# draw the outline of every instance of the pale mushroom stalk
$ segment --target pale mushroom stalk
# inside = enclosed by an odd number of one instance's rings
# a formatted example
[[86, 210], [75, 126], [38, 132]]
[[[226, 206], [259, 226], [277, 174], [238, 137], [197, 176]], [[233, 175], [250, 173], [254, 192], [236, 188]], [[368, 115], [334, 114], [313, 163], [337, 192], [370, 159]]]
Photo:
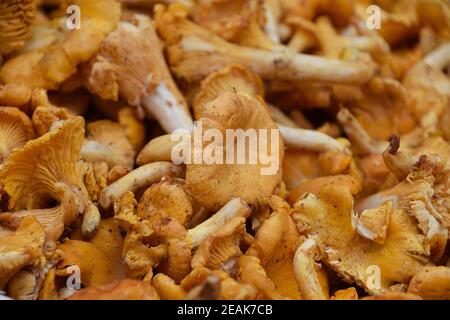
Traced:
[[271, 80], [276, 79], [292, 81], [314, 81], [326, 83], [338, 83], [359, 84], [366, 83], [371, 77], [373, 73], [373, 68], [369, 65], [356, 62], [350, 62], [304, 54], [294, 52], [287, 48], [270, 51], [245, 47], [229, 44], [224, 41], [224, 47], [212, 47], [210, 43], [204, 42], [202, 39], [193, 37], [183, 39], [180, 43], [184, 52], [188, 54], [198, 53], [207, 54], [216, 54], [226, 60], [242, 64], [265, 79]]
[[444, 68], [450, 64], [450, 43], [445, 43], [429, 54], [423, 59], [424, 63], [430, 66], [435, 68], [440, 69]]
[[193, 121], [191, 115], [186, 110], [187, 106], [177, 98], [164, 82], [162, 82], [157, 86], [155, 90], [144, 97], [141, 98], [143, 108], [159, 122], [165, 131], [172, 132], [177, 129], [193, 130]]
[[167, 134], [153, 139], [144, 146], [138, 156], [136, 161], [138, 165], [143, 165], [151, 162], [158, 161], [171, 161], [172, 148], [177, 145], [178, 141], [172, 141], [172, 134]]
[[316, 261], [319, 252], [317, 244], [315, 240], [310, 238], [306, 240], [303, 244], [299, 246], [294, 256], [293, 265], [294, 274], [300, 291], [303, 298], [307, 300], [329, 300], [328, 285], [324, 280], [327, 278], [319, 274], [320, 267]]
[[339, 111], [337, 118], [339, 122], [350, 139], [360, 150], [366, 154], [382, 154], [386, 148], [386, 144], [379, 141], [373, 139], [366, 131], [348, 109], [344, 108]]
[[102, 47], [88, 67], [85, 76], [85, 82], [90, 91], [98, 95], [102, 98], [117, 101], [119, 97], [136, 107], [143, 107], [148, 116], [155, 118], [168, 133], [180, 128], [190, 130], [194, 127], [188, 106], [183, 96], [179, 91], [166, 64], [161, 44], [150, 18], [140, 14], [135, 14], [127, 21], [121, 21], [118, 26], [103, 42]]
[[398, 179], [403, 180], [410, 172], [414, 165], [419, 159], [419, 157], [414, 157], [414, 156], [403, 151], [398, 150], [400, 146], [400, 141], [399, 137], [395, 136], [391, 136], [389, 139], [389, 145], [383, 153], [383, 160], [385, 164], [391, 172], [395, 174]]
[[110, 168], [114, 167], [114, 166], [123, 164], [122, 160], [110, 147], [98, 142], [94, 140], [85, 140], [82, 146], [81, 153], [82, 157], [89, 162], [106, 162]]
[[238, 217], [243, 217], [247, 218], [250, 214], [251, 210], [249, 206], [239, 198], [236, 198], [231, 200], [223, 207], [211, 217], [194, 228], [187, 231], [187, 238], [192, 248], [198, 247], [202, 241], [206, 239], [209, 235], [215, 232], [221, 228], [226, 223], [232, 219]]
[[171, 66], [174, 73], [180, 77], [189, 81], [198, 81], [218, 68], [234, 63], [245, 66], [265, 79], [272, 79], [298, 81], [319, 81], [329, 83], [352, 83], [356, 84], [365, 83], [371, 78], [375, 70], [373, 65], [354, 61], [350, 62], [296, 53], [287, 47], [277, 48], [270, 51], [231, 44], [213, 33], [195, 24], [187, 19], [187, 12], [178, 6], [173, 5], [166, 8], [159, 6], [155, 8], [156, 23], [159, 33], [166, 42]]
[[134, 192], [138, 190], [149, 186], [154, 183], [158, 182], [163, 176], [175, 176], [179, 177], [182, 176], [183, 170], [180, 166], [177, 166], [169, 162], [155, 162], [139, 167], [104, 189], [101, 193], [99, 203], [104, 208], [108, 208], [116, 200], [128, 191]]
[[331, 151], [336, 152], [346, 152], [346, 147], [335, 139], [327, 135], [317, 131], [297, 128], [290, 128], [282, 125], [278, 125], [282, 137], [283, 137], [285, 144], [289, 147], [296, 149], [301, 149], [319, 152]]

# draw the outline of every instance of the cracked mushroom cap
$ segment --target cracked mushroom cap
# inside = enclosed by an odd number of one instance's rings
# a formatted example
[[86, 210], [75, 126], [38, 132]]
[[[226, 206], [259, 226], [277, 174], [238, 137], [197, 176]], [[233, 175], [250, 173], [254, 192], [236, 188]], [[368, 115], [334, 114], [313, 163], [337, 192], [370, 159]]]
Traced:
[[276, 287], [276, 291], [282, 295], [294, 299], [300, 299], [300, 294], [294, 273], [293, 264], [294, 255], [297, 248], [297, 243], [299, 235], [294, 223], [291, 218], [291, 210], [289, 204], [277, 196], [272, 196], [269, 201], [273, 213], [263, 223], [256, 234], [255, 240], [245, 254], [257, 257], [261, 261], [261, 265], [265, 268], [268, 277], [272, 280]]
[[3, 288], [9, 279], [17, 272], [24, 267], [38, 262], [41, 257], [44, 253], [45, 233], [41, 226], [34, 217], [26, 217], [21, 222], [15, 232], [0, 232], [0, 288]]
[[[254, 165], [250, 163], [251, 144], [245, 141], [245, 159], [239, 159], [245, 164], [226, 164], [226, 147], [218, 141], [214, 142], [220, 150], [215, 157], [224, 164], [195, 164], [187, 164], [186, 180], [187, 186], [195, 200], [205, 208], [216, 211], [234, 197], [239, 197], [249, 204], [253, 204], [261, 198], [270, 196], [281, 180], [281, 166], [284, 155], [284, 145], [277, 128], [270, 116], [269, 112], [262, 98], [249, 96], [244, 93], [225, 93], [206, 105], [199, 121], [203, 127], [203, 131], [210, 129], [218, 130], [222, 137], [226, 137], [226, 129], [256, 130], [258, 136], [261, 136], [261, 129], [266, 129], [265, 135], [258, 143], [265, 144], [272, 161], [273, 169], [268, 175], [263, 175], [264, 166], [259, 158]], [[232, 147], [237, 149], [237, 141]], [[254, 140], [253, 145], [258, 142]]]
[[186, 226], [189, 222], [191, 217], [199, 209], [187, 191], [183, 181], [166, 177], [160, 182], [155, 184], [148, 188], [142, 196], [137, 209], [137, 215], [142, 219], [150, 219], [157, 215], [165, 215], [175, 218], [181, 225]]
[[[394, 209], [391, 213], [387, 236], [383, 245], [359, 236], [354, 230], [352, 223], [353, 198], [349, 190], [326, 185], [317, 195], [309, 193], [295, 203], [293, 216], [298, 228], [310, 238], [315, 240], [323, 254], [321, 261], [334, 270], [347, 282], [355, 282], [371, 294], [380, 294], [389, 291], [391, 286], [398, 284], [407, 284], [415, 273], [419, 271], [423, 265], [429, 262], [426, 249], [423, 242], [424, 238], [417, 226], [416, 221], [403, 210]], [[369, 281], [369, 277], [373, 274], [370, 268], [374, 266], [380, 269], [380, 286], [374, 285]]]
[[[127, 137], [126, 129], [121, 124], [108, 120], [100, 120], [98, 121], [92, 122], [87, 125], [87, 140], [96, 142], [110, 151], [103, 155], [106, 157], [105, 162], [109, 163], [108, 158], [117, 159], [118, 163], [114, 165], [122, 165], [129, 169], [132, 169], [134, 165], [135, 152], [133, 147]], [[95, 151], [93, 149], [91, 155], [85, 154], [86, 160], [95, 159], [94, 155]], [[99, 157], [97, 161], [101, 160], [102, 158], [103, 151], [99, 150]]]
[[225, 268], [225, 266], [230, 259], [234, 259], [243, 254], [242, 253], [239, 245], [245, 234], [245, 223], [246, 219], [242, 217], [238, 217], [232, 219], [216, 232], [208, 236], [200, 245], [193, 256], [191, 264], [193, 269], [203, 267], [205, 267], [213, 270]]
[[50, 131], [62, 121], [75, 117], [75, 115], [70, 111], [68, 109], [54, 106], [39, 106], [33, 111], [32, 121], [38, 135], [41, 136]]
[[0, 55], [4, 55], [21, 48], [25, 43], [29, 35], [32, 23], [37, 13], [37, 0], [5, 0], [0, 3], [0, 21], [2, 21], [0, 28]]
[[[83, 182], [84, 169], [79, 161], [81, 146], [84, 139], [84, 119], [79, 117], [65, 121], [61, 127], [37, 139], [29, 141], [25, 146], [11, 154], [1, 173], [4, 190], [9, 194], [9, 207], [15, 210], [44, 208], [50, 200], [61, 200], [60, 186], [64, 184], [65, 192], [71, 192], [79, 197], [81, 201], [88, 199], [87, 192]], [[82, 212], [87, 203], [80, 203]]]
[[202, 81], [200, 89], [194, 99], [193, 104], [194, 114], [196, 118], [200, 118], [206, 104], [214, 100], [222, 94], [226, 92], [243, 92], [252, 96], [264, 96], [264, 86], [261, 78], [244, 67], [239, 65], [230, 65], [211, 74]]
[[33, 125], [27, 115], [18, 109], [11, 107], [0, 107], [0, 164], [4, 161], [13, 150], [13, 149], [21, 147], [26, 144], [29, 140], [33, 139], [35, 135]]
[[[55, 18], [47, 23], [51, 29], [56, 29], [57, 35], [56, 40], [37, 49], [22, 53], [7, 61], [0, 69], [0, 78], [3, 83], [15, 83], [24, 84], [30, 87], [39, 87], [49, 89], [56, 89], [64, 81], [77, 71], [77, 67], [80, 63], [88, 61], [99, 49], [103, 38], [115, 28], [120, 18], [121, 11], [120, 4], [113, 0], [78, 0], [71, 3], [79, 6], [81, 11], [81, 28], [71, 30], [64, 27], [66, 20], [65, 16]], [[34, 38], [29, 39], [29, 43], [39, 42], [41, 35], [37, 33]]]
[[156, 290], [151, 284], [141, 281], [129, 279], [125, 279], [120, 281], [116, 281], [112, 283], [108, 283], [103, 285], [94, 286], [80, 290], [70, 297], [69, 300], [159, 300], [159, 296]]

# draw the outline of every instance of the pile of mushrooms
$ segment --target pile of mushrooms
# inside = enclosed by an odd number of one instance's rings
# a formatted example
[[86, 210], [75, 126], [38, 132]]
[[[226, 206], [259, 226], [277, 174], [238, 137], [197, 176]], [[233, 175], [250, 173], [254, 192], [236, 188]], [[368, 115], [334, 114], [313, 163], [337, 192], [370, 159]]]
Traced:
[[[73, 0], [79, 11], [81, 28], [69, 28], [66, 0], [4, 0], [0, 5], [0, 291], [9, 299], [42, 300], [89, 299], [178, 300], [223, 300], [280, 299], [298, 300], [419, 299], [450, 299], [450, 4], [444, 0], [304, 0], [182, 0], [160, 1], [128, 0]], [[379, 28], [370, 27], [367, 7], [377, 5], [381, 15]], [[253, 141], [250, 132], [271, 133], [263, 145], [261, 133]], [[217, 141], [234, 131], [230, 139]]]

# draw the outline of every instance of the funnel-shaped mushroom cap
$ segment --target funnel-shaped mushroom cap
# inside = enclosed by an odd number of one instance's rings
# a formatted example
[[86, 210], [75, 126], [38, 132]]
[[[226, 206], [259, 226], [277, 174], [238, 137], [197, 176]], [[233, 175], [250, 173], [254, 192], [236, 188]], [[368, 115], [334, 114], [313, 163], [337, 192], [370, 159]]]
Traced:
[[[49, 27], [56, 30], [57, 35], [56, 40], [45, 46], [31, 51], [22, 53], [6, 62], [0, 70], [0, 79], [5, 83], [16, 83], [23, 84], [33, 87], [40, 87], [48, 89], [55, 89], [64, 81], [77, 71], [77, 65], [88, 60], [97, 52], [104, 37], [113, 30], [120, 19], [121, 10], [120, 4], [113, 0], [78, 0], [71, 3], [80, 7], [80, 28], [69, 29], [66, 25], [67, 16], [59, 17], [48, 22]], [[35, 33], [35, 38], [31, 38], [28, 42], [39, 42], [42, 35]]]
[[33, 139], [35, 134], [33, 126], [28, 116], [16, 108], [8, 107], [0, 107], [0, 162], [1, 164], [13, 150], [13, 149], [21, 147], [26, 144], [29, 140]]
[[5, 0], [0, 3], [0, 55], [9, 53], [23, 46], [29, 34], [31, 25], [36, 15], [37, 0]]
[[0, 232], [0, 288], [3, 288], [7, 281], [18, 271], [25, 266], [31, 265], [39, 260], [43, 254], [45, 238], [45, 234], [44, 231], [34, 217], [24, 218], [15, 232]]
[[50, 199], [61, 200], [58, 183], [63, 184], [72, 192], [80, 195], [82, 200], [85, 194], [88, 200], [87, 192], [83, 182], [84, 170], [82, 164], [78, 162], [81, 148], [84, 138], [84, 120], [80, 116], [66, 121], [60, 128], [37, 139], [29, 141], [24, 147], [12, 153], [1, 173], [4, 189], [10, 197], [10, 208], [15, 210], [43, 208], [47, 206]]
[[[271, 118], [267, 107], [261, 97], [253, 97], [243, 93], [225, 93], [206, 105], [198, 122], [203, 128], [203, 132], [215, 132], [219, 137], [213, 137], [216, 151], [215, 157], [217, 161], [207, 164], [202, 160], [198, 165], [194, 155], [193, 163], [187, 165], [186, 179], [187, 185], [195, 200], [204, 207], [211, 210], [217, 210], [233, 198], [239, 197], [249, 204], [253, 204], [261, 198], [270, 196], [281, 180], [281, 166], [284, 155], [284, 146], [276, 126]], [[264, 156], [271, 157], [271, 164], [262, 163]], [[204, 159], [208, 147], [212, 146], [208, 143], [203, 143]], [[230, 132], [236, 133], [236, 138], [229, 137]], [[266, 173], [264, 169], [271, 169]], [[239, 137], [239, 132], [244, 133]], [[267, 152], [266, 156], [261, 154]], [[250, 138], [246, 137], [247, 133]]]
[[207, 103], [216, 99], [217, 97], [226, 92], [243, 92], [252, 96], [264, 96], [264, 86], [262, 81], [259, 76], [251, 72], [247, 69], [239, 65], [232, 65], [215, 72], [211, 74], [202, 81], [200, 90], [197, 94], [193, 102], [194, 113], [196, 118], [200, 117], [202, 113], [202, 110]]
[[[316, 194], [307, 194], [295, 204], [293, 217], [299, 229], [306, 230], [308, 237], [315, 240], [324, 255], [321, 261], [337, 272], [346, 281], [355, 282], [371, 294], [377, 294], [389, 291], [390, 287], [396, 284], [406, 284], [421, 267], [428, 262], [427, 254], [422, 235], [417, 227], [417, 222], [404, 211], [395, 209], [392, 211], [384, 246], [360, 236], [354, 231], [352, 223], [353, 201], [352, 195], [347, 189], [343, 189], [332, 186], [326, 186]], [[371, 283], [369, 277], [379, 270], [380, 283]], [[374, 270], [376, 265], [379, 269]]]

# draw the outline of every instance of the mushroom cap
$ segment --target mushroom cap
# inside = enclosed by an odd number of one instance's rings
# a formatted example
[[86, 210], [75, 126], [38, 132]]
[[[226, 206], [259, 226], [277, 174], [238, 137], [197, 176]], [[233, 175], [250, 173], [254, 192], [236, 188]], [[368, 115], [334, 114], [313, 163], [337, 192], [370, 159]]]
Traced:
[[[218, 210], [232, 198], [239, 197], [249, 204], [254, 204], [261, 198], [271, 195], [274, 190], [281, 180], [281, 166], [284, 155], [284, 145], [278, 131], [278, 141], [272, 141], [271, 137], [267, 138], [267, 133], [271, 136], [277, 128], [270, 116], [268, 109], [262, 98], [249, 96], [244, 93], [225, 93], [206, 105], [199, 121], [203, 125], [203, 130], [214, 129], [219, 130], [223, 140], [226, 135], [226, 129], [256, 130], [256, 135], [260, 135], [260, 129], [266, 129], [265, 142], [279, 149], [276, 150], [268, 150], [268, 154], [277, 157], [278, 164], [275, 174], [267, 175], [262, 175], [260, 170], [264, 167], [258, 158], [255, 164], [250, 164], [248, 160], [250, 150], [251, 146], [246, 141], [244, 164], [225, 164], [226, 148], [222, 145], [218, 147], [223, 149], [222, 164], [194, 164], [187, 164], [186, 183], [194, 199], [201, 205], [210, 210]], [[238, 143], [235, 142], [232, 147], [236, 149]], [[215, 141], [216, 146], [221, 141]]]
[[[428, 262], [423, 236], [418, 229], [415, 220], [404, 211], [396, 209], [392, 212], [384, 245], [377, 244], [358, 235], [353, 229], [352, 223], [353, 197], [348, 189], [331, 186], [324, 186], [317, 195], [309, 193], [295, 203], [293, 216], [298, 228], [305, 230], [309, 238], [314, 239], [324, 254], [322, 261], [341, 276], [346, 282], [355, 282], [371, 294], [378, 294], [387, 292], [392, 285], [399, 283], [408, 283], [411, 278], [422, 266]], [[368, 278], [372, 275], [371, 266], [377, 266], [380, 271], [380, 286], [371, 286]]]
[[450, 300], [450, 268], [443, 266], [428, 266], [414, 275], [409, 284], [407, 292], [411, 294], [414, 294], [419, 296], [426, 300]]
[[196, 118], [202, 117], [203, 109], [209, 101], [210, 102], [214, 100], [222, 94], [226, 92], [243, 92], [252, 96], [264, 96], [264, 86], [261, 78], [244, 67], [239, 65], [230, 65], [211, 74], [202, 81], [199, 91], [195, 97], [193, 103], [194, 114]]
[[255, 256], [261, 261], [261, 265], [265, 268], [268, 278], [272, 280], [276, 287], [276, 291], [280, 294], [289, 298], [296, 299], [300, 299], [300, 294], [293, 270], [293, 260], [299, 235], [294, 223], [290, 217], [291, 210], [290, 206], [283, 200], [276, 196], [272, 196], [269, 201], [273, 213], [263, 223], [256, 234], [255, 240], [245, 254]]
[[186, 292], [181, 286], [176, 284], [175, 281], [163, 273], [157, 273], [152, 279], [152, 284], [154, 288], [155, 288], [159, 295], [162, 300], [186, 300]]
[[96, 286], [80, 290], [70, 297], [69, 300], [159, 300], [158, 294], [154, 287], [148, 283], [141, 281], [129, 279], [125, 279], [123, 280]]
[[63, 252], [63, 259], [58, 263], [56, 271], [58, 276], [59, 275], [63, 276], [71, 273], [65, 270], [66, 268], [74, 265], [79, 267], [80, 269], [81, 282], [85, 288], [98, 285], [104, 285], [123, 278], [123, 275], [118, 272], [114, 263], [99, 247], [92, 243], [78, 240], [66, 240], [57, 247]]
[[[58, 17], [48, 22], [49, 27], [59, 30], [57, 40], [41, 48], [22, 53], [7, 61], [0, 69], [0, 79], [5, 83], [15, 83], [24, 84], [30, 87], [40, 87], [48, 89], [56, 89], [64, 81], [77, 71], [77, 65], [90, 59], [98, 50], [104, 37], [115, 28], [120, 19], [121, 9], [120, 4], [113, 0], [99, 0], [95, 1], [85, 0], [77, 0], [72, 4], [80, 6], [81, 13], [81, 28], [72, 30], [58, 27], [66, 22], [66, 17]], [[30, 38], [29, 42], [41, 41], [39, 33], [34, 35], [37, 39]]]
[[44, 253], [45, 233], [41, 226], [34, 217], [25, 217], [20, 223], [16, 231], [11, 234], [0, 233], [0, 288], [3, 288], [6, 283], [14, 274], [27, 265], [32, 265], [42, 257]]
[[13, 107], [0, 107], [0, 163], [2, 163], [11, 152], [16, 148], [22, 147], [24, 145], [35, 136], [33, 125], [27, 115], [18, 109]]
[[193, 269], [201, 267], [206, 267], [213, 270], [216, 269], [221, 269], [226, 262], [243, 254], [242, 253], [239, 245], [245, 234], [245, 223], [246, 219], [242, 217], [236, 217], [228, 222], [216, 232], [208, 236], [200, 245], [193, 256], [191, 264]]
[[37, 0], [5, 0], [0, 3], [0, 20], [2, 23], [0, 26], [0, 55], [7, 54], [22, 47], [27, 39], [28, 38], [32, 23], [36, 15], [37, 9]]
[[84, 138], [84, 120], [80, 116], [65, 121], [61, 127], [34, 140], [29, 141], [25, 146], [11, 154], [1, 173], [4, 189], [9, 195], [9, 207], [14, 210], [43, 208], [48, 205], [48, 201], [53, 199], [60, 200], [57, 183], [62, 183], [75, 193], [87, 196], [87, 192], [83, 182], [83, 174], [84, 170], [82, 164], [78, 162], [81, 148]]
[[142, 196], [137, 211], [137, 215], [142, 219], [150, 219], [157, 215], [165, 215], [175, 218], [181, 225], [186, 226], [189, 222], [191, 217], [195, 212], [198, 206], [196, 206], [191, 196], [187, 192], [186, 188], [182, 182], [168, 177], [167, 178], [163, 178], [161, 182], [154, 184], [149, 188], [145, 192]]
[[33, 125], [36, 130], [38, 135], [41, 136], [50, 131], [52, 127], [57, 121], [66, 120], [75, 116], [74, 114], [67, 109], [53, 106], [39, 106], [34, 110], [32, 118]]
[[128, 139], [126, 129], [121, 124], [108, 120], [98, 120], [87, 125], [88, 140], [93, 140], [109, 148], [120, 161], [119, 165], [123, 165], [130, 169], [132, 169], [134, 165], [135, 152], [132, 145]]

